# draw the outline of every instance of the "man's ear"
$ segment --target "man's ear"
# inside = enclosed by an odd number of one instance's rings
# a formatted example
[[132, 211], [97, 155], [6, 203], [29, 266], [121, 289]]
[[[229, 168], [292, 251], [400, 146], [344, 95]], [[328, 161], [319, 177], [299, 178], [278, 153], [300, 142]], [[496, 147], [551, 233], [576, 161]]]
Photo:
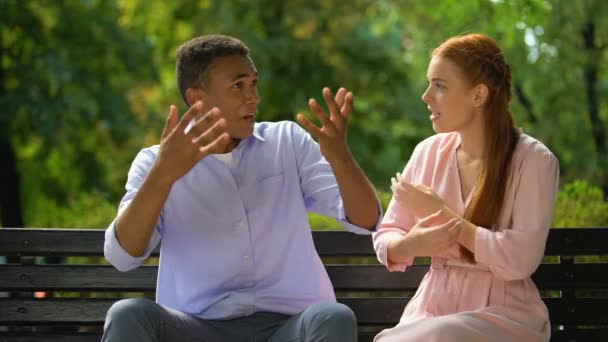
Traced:
[[476, 86], [475, 85], [473, 96], [473, 102], [475, 107], [480, 107], [484, 105], [487, 101], [489, 93], [489, 91], [488, 86], [483, 83], [481, 83]]
[[188, 102], [188, 106], [191, 106], [198, 101], [202, 99], [203, 99], [203, 92], [201, 89], [193, 88], [188, 88], [186, 91], [186, 98]]

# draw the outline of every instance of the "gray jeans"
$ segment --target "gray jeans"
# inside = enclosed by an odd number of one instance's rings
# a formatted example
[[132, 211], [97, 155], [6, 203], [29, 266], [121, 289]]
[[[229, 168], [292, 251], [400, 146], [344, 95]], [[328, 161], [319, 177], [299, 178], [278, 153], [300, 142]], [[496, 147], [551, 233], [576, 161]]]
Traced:
[[142, 298], [132, 298], [119, 301], [110, 308], [106, 317], [102, 342], [133, 342], [146, 341], [163, 342], [167, 341], [232, 342], [344, 342], [357, 342], [357, 323], [354, 314], [347, 306], [337, 303], [319, 303], [311, 306], [301, 313], [293, 316], [275, 313], [259, 312], [247, 317], [228, 320], [205, 320], [174, 310], [162, 306], [148, 299]]

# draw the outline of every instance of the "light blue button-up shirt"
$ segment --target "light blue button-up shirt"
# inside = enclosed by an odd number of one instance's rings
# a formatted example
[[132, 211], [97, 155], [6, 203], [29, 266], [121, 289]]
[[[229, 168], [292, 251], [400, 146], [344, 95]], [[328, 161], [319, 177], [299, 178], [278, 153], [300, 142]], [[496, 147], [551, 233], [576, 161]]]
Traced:
[[[338, 219], [346, 229], [359, 234], [370, 234], [368, 230], [352, 225], [347, 221], [338, 187], [330, 166], [320, 153], [319, 147], [309, 134], [293, 122], [263, 123], [255, 124], [253, 136], [242, 141], [232, 152], [232, 161], [229, 165], [212, 156], [206, 157], [173, 185], [145, 254], [141, 257], [131, 257], [116, 240], [114, 221], [106, 231], [104, 251], [106, 258], [118, 269], [124, 271], [138, 267], [162, 239], [156, 298], [159, 304], [206, 319], [225, 319], [250, 315], [259, 311], [293, 314], [299, 313], [312, 304], [324, 301], [335, 301], [334, 293], [326, 271], [315, 249], [307, 214], [310, 211]], [[127, 192], [120, 204], [119, 213], [126, 208], [135, 195], [158, 155], [159, 145], [141, 150], [130, 169], [126, 186]]]

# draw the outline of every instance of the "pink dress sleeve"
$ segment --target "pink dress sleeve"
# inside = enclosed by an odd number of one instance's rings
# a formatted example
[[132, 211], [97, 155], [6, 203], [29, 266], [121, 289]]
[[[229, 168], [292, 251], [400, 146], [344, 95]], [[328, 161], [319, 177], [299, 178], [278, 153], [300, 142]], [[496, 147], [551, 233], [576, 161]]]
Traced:
[[475, 243], [475, 260], [488, 266], [495, 276], [505, 281], [529, 278], [539, 265], [544, 255], [546, 241], [553, 218], [553, 214], [559, 183], [559, 167], [557, 159], [544, 145], [538, 143], [533, 146], [524, 157], [521, 166], [519, 181], [512, 184], [513, 188], [506, 191], [516, 191], [512, 208], [511, 223], [511, 229], [505, 229], [494, 231], [478, 228], [476, 232]]
[[[412, 229], [415, 224], [415, 220], [414, 215], [410, 213], [409, 209], [405, 206], [396, 202], [393, 197], [388, 206], [387, 211], [381, 222], [380, 227], [373, 235], [373, 242], [375, 251], [380, 262], [387, 267], [388, 271], [405, 271], [406, 267], [412, 264], [414, 259], [413, 257], [405, 263], [393, 263], [388, 258], [388, 245], [389, 241], [405, 236], [408, 231]], [[408, 182], [413, 182], [418, 150], [416, 147], [402, 174]]]

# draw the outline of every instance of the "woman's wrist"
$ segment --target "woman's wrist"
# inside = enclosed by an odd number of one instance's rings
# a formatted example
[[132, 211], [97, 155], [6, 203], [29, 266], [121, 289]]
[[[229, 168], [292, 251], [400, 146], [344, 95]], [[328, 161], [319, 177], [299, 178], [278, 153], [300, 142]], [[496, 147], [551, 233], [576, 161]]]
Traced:
[[389, 241], [387, 249], [388, 259], [392, 262], [397, 263], [401, 263], [406, 261], [416, 256], [413, 247], [415, 244], [412, 243], [413, 236], [409, 236], [409, 234], [399, 238]]
[[476, 232], [478, 227], [472, 223], [468, 221], [463, 219], [461, 222], [461, 229], [460, 233], [457, 238], [457, 241], [462, 245], [469, 250], [474, 253], [475, 246]]

